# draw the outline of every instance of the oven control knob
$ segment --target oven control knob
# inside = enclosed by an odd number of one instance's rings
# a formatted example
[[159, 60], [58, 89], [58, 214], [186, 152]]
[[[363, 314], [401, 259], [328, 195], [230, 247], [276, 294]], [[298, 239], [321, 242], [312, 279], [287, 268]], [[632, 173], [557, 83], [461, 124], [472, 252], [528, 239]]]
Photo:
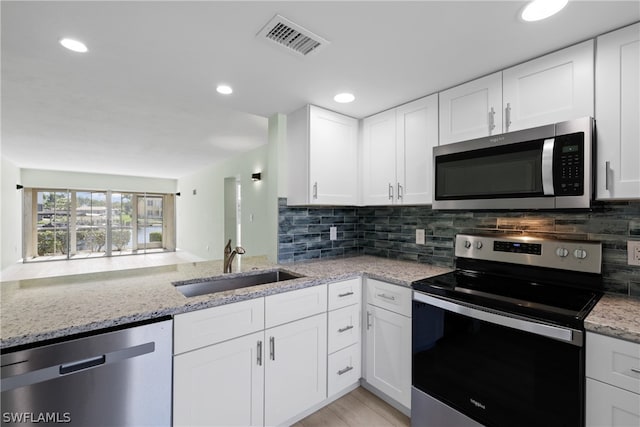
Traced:
[[587, 253], [585, 250], [581, 249], [576, 249], [574, 252], [574, 257], [578, 259], [584, 259], [587, 257]]
[[475, 246], [477, 249], [481, 249], [483, 247], [483, 243], [481, 241], [477, 241]]
[[471, 242], [469, 241], [465, 241], [464, 243], [464, 247], [468, 249], [469, 248], [471, 247]]
[[569, 251], [565, 248], [560, 247], [556, 249], [556, 255], [563, 258], [569, 255]]

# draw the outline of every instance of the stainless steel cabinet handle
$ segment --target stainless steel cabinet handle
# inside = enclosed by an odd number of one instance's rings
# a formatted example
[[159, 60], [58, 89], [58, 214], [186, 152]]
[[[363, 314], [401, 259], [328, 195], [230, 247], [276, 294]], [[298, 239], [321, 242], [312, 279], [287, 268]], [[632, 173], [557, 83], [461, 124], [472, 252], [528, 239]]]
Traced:
[[507, 107], [505, 109], [505, 128], [506, 128], [505, 132], [508, 132], [511, 124], [511, 117], [510, 119], [511, 113], [511, 108], [510, 103], [507, 103]]
[[270, 337], [270, 356], [271, 360], [275, 360], [275, 339], [274, 337]]
[[318, 184], [316, 181], [313, 186], [313, 199], [317, 199], [318, 197]]
[[367, 312], [367, 330], [369, 330], [370, 329], [372, 325], [371, 320], [371, 314], [368, 310]]
[[632, 372], [640, 374], [640, 369], [634, 368], [630, 368], [630, 369]]
[[389, 300], [394, 301], [395, 301], [395, 296], [390, 296], [383, 293], [381, 294], [377, 294], [377, 298], [378, 297]]
[[605, 190], [609, 190], [609, 177], [611, 169], [610, 168], [610, 161], [606, 161], [605, 164]]
[[397, 197], [398, 199], [402, 199], [403, 197], [403, 188], [401, 184], [399, 183], [397, 183]]
[[342, 375], [354, 369], [353, 368], [352, 366], [348, 366], [343, 369], [339, 370], [337, 373], [338, 375]]
[[488, 114], [489, 126], [489, 133], [490, 135], [495, 128], [495, 111], [493, 107], [492, 106]]
[[262, 366], [262, 342], [260, 339], [257, 343], [257, 362], [258, 366]]
[[388, 187], [389, 200], [392, 200], [394, 196], [394, 189], [391, 183], [390, 184], [389, 182]]
[[354, 326], [352, 325], [351, 325], [338, 329], [339, 334], [340, 333], [342, 333], [354, 328]]
[[352, 295], [354, 295], [354, 292], [353, 292], [349, 291], [351, 292], [341, 293], [343, 294], [338, 294], [338, 297], [344, 297]]

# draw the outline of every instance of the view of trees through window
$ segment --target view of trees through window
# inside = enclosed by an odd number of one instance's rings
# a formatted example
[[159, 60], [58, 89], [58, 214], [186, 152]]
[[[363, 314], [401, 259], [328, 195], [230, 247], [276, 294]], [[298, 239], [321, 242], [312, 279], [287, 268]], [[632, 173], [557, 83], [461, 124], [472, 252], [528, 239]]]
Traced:
[[34, 215], [33, 224], [27, 225], [33, 235], [32, 241], [36, 246], [27, 252], [32, 260], [38, 257], [57, 258], [65, 258], [99, 256], [111, 256], [161, 250], [166, 249], [163, 238], [164, 204], [165, 195], [128, 193], [105, 191], [84, 191], [34, 190], [30, 193], [33, 200]]

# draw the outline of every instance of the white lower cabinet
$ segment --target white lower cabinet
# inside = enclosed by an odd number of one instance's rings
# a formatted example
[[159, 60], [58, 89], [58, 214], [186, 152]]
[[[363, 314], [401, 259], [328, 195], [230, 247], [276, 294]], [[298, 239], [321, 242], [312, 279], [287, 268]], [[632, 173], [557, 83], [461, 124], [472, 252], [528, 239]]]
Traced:
[[[375, 280], [367, 279], [367, 301], [365, 321], [365, 377], [366, 382], [410, 410], [411, 372], [411, 309], [405, 302], [411, 300], [411, 289]], [[376, 303], [385, 307], [381, 309]]]
[[267, 339], [267, 354], [265, 366], [265, 425], [270, 426], [280, 425], [294, 416], [319, 403], [326, 398], [327, 352], [327, 339], [326, 312], [318, 315], [266, 330], [264, 335]]
[[640, 427], [640, 344], [588, 332], [586, 338], [586, 427]]
[[587, 377], [586, 382], [586, 427], [636, 427], [640, 426], [640, 395], [616, 387]]
[[327, 284], [312, 287], [174, 316], [173, 422], [174, 426], [272, 426], [281, 425], [327, 398]]
[[358, 384], [361, 377], [361, 295], [362, 279], [358, 278], [330, 284], [328, 292], [329, 298], [328, 327], [328, 366], [327, 379], [328, 397], [331, 398]]
[[262, 364], [264, 331], [256, 333], [175, 356], [174, 361], [174, 388], [173, 425], [178, 426], [263, 426], [263, 406], [264, 368]]
[[361, 345], [359, 340], [357, 343], [329, 355], [328, 360], [328, 396], [330, 397], [335, 395], [347, 388], [359, 382], [361, 375]]

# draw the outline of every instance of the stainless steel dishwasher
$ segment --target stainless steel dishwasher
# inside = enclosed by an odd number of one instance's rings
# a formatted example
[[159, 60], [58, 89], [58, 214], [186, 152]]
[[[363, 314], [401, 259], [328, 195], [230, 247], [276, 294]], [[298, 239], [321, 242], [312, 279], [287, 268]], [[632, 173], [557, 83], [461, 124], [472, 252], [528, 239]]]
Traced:
[[60, 423], [75, 426], [170, 426], [172, 402], [172, 320], [162, 321], [34, 348], [1, 355], [1, 397], [3, 425], [51, 425]]

